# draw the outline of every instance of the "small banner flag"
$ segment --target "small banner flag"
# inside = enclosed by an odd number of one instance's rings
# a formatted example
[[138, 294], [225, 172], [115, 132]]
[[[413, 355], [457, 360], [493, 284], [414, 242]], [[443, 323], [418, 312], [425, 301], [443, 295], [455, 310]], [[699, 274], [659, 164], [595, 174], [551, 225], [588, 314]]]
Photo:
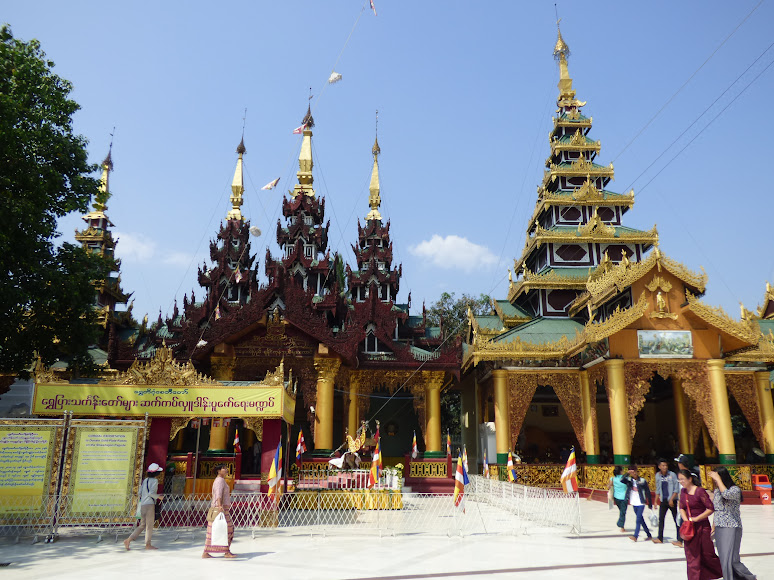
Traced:
[[278, 505], [282, 490], [282, 446], [279, 444], [276, 451], [275, 456], [270, 468], [268, 482], [269, 486], [267, 494], [269, 498], [273, 499], [274, 503]]
[[293, 134], [302, 134], [303, 132], [306, 128], [306, 124], [303, 124], [292, 131]]
[[234, 448], [234, 452], [237, 453], [241, 453], [241, 448], [238, 429], [237, 428], [235, 435], [234, 444], [233, 442]]
[[484, 450], [483, 457], [483, 474], [486, 479], [490, 478], [489, 468], [487, 460], [487, 455], [486, 450]]
[[446, 449], [447, 457], [451, 457], [452, 455], [452, 450], [451, 439], [448, 429], [447, 432], [447, 436]]
[[243, 276], [239, 267], [237, 264], [237, 268], [234, 277], [237, 284], [241, 282]]
[[221, 316], [219, 305], [217, 305], [215, 311], [215, 319], [218, 320], [222, 317]]
[[[459, 507], [463, 500], [464, 490], [464, 486], [468, 484], [469, 480], [462, 460], [462, 456], [458, 455], [457, 467], [455, 477], [454, 500], [454, 506]], [[463, 506], [463, 513], [464, 511], [464, 504]]]
[[333, 71], [330, 76], [328, 80], [329, 85], [330, 84], [334, 84], [342, 79], [342, 75], [341, 74], [334, 71]]
[[515, 483], [517, 479], [515, 471], [513, 461], [512, 454], [509, 450], [507, 464], [508, 482]]
[[463, 452], [462, 456], [463, 458], [463, 462], [465, 469], [466, 473], [469, 472], [469, 467], [467, 454], [465, 445], [463, 445]]
[[413, 438], [411, 455], [412, 459], [416, 459], [418, 455], [418, 449], [417, 445], [416, 434], [414, 430]]
[[297, 444], [296, 453], [296, 464], [300, 467], [302, 459], [302, 454], [307, 451], [307, 447], [306, 447], [304, 438], [302, 430], [299, 430], [298, 440]]
[[370, 8], [371, 8], [375, 16], [377, 16], [377, 12], [375, 8], [375, 6], [373, 0], [369, 0], [370, 4]]
[[376, 444], [372, 458], [372, 463], [368, 479], [367, 487], [370, 489], [374, 487], [378, 482], [381, 470], [381, 456], [380, 445], [379, 430], [377, 427], [376, 438], [375, 436]]
[[202, 339], [198, 341], [196, 347], [200, 348], [205, 346], [209, 343], [208, 342]]
[[578, 492], [577, 475], [577, 468], [574, 447], [573, 447], [561, 477], [561, 481], [563, 489], [567, 493]]
[[261, 188], [261, 190], [271, 190], [275, 188], [280, 180], [280, 178], [278, 177]]

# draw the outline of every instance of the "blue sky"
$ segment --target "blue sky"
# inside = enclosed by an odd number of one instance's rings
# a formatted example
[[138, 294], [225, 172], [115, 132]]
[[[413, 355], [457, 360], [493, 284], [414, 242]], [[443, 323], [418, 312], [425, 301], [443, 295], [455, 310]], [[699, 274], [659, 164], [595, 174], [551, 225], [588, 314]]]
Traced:
[[[266, 243], [278, 255], [274, 234], [283, 192], [294, 186], [300, 138], [291, 134], [305, 113], [310, 86], [314, 95], [315, 184], [331, 221], [330, 246], [352, 264], [357, 218], [366, 215], [375, 112], [378, 108], [383, 217], [390, 218], [396, 261], [404, 264], [399, 302], [412, 290], [412, 312], [437, 299], [443, 290], [505, 297], [508, 269], [520, 254], [549, 147], [548, 136], [557, 93], [558, 69], [552, 57], [556, 28], [553, 2], [428, 2], [376, 0], [377, 17], [360, 0], [205, 3], [5, 1], [2, 17], [20, 39], [38, 38], [59, 75], [72, 81], [82, 110], [75, 116], [76, 131], [87, 137], [92, 161], [104, 158], [115, 125], [113, 191], [108, 212], [118, 235], [124, 289], [135, 292], [135, 315], [169, 313], [174, 299], [196, 287], [196, 273], [226, 212], [245, 107], [246, 201], [241, 211], [265, 233], [252, 243], [263, 273]], [[768, 175], [772, 115], [767, 111], [774, 87], [773, 47], [723, 95], [719, 96], [773, 43], [774, 6], [765, 0], [630, 146], [626, 146], [760, 1], [732, 2], [561, 2], [562, 34], [572, 50], [569, 66], [577, 93], [594, 122], [591, 136], [602, 141], [601, 163], [615, 162], [616, 179], [608, 189], [621, 192], [635, 188], [636, 203], [624, 225], [648, 229], [657, 223], [663, 252], [697, 271], [702, 265], [710, 276], [706, 300], [738, 317], [740, 300], [750, 309], [762, 302], [766, 279], [774, 281]], [[64, 240], [83, 224], [76, 215], [61, 221]], [[725, 107], [729, 107], [670, 164], [664, 166]], [[341, 83], [325, 86], [336, 61]], [[259, 188], [279, 175], [279, 188], [268, 193]], [[720, 96], [706, 115], [679, 137]]]

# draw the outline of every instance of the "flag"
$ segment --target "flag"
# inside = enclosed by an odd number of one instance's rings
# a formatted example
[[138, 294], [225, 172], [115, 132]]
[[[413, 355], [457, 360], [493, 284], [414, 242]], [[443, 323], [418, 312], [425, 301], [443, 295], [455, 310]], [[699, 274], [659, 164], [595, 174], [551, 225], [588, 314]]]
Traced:
[[446, 447], [447, 457], [451, 457], [452, 453], [451, 439], [450, 436], [448, 429], [447, 432], [447, 440]]
[[411, 458], [416, 459], [418, 455], [418, 450], [415, 431], [414, 432], [412, 445]]
[[330, 76], [328, 80], [329, 85], [330, 84], [334, 84], [342, 79], [342, 75], [341, 74], [334, 71], [333, 71]]
[[234, 448], [234, 452], [237, 453], [241, 453], [241, 448], [238, 429], [237, 428], [235, 435], [234, 444], [233, 442]]
[[306, 128], [306, 124], [305, 123], [293, 130], [293, 134], [302, 134], [303, 132]]
[[219, 305], [217, 305], [215, 311], [215, 319], [218, 320], [222, 317], [221, 316]]
[[[457, 468], [455, 477], [454, 500], [454, 504], [457, 508], [461, 503], [463, 499], [464, 490], [464, 486], [469, 483], [467, 472], [464, 467], [461, 455], [458, 455]], [[464, 505], [463, 510], [464, 512]]]
[[[270, 190], [275, 188], [281, 178], [278, 177], [261, 188], [261, 190]], [[295, 135], [295, 130], [294, 133]]]
[[487, 457], [486, 450], [484, 450], [483, 457], [483, 474], [485, 478], [489, 479], [490, 476], [488, 463], [487, 461]]
[[370, 489], [378, 482], [382, 464], [380, 447], [379, 430], [377, 427], [376, 438], [376, 446], [373, 453], [371, 469], [369, 475], [367, 487]]
[[577, 477], [577, 468], [574, 447], [573, 447], [561, 477], [562, 487], [567, 494], [578, 490]]
[[299, 430], [298, 440], [297, 444], [296, 453], [296, 463], [300, 466], [302, 458], [302, 454], [307, 451], [307, 447], [306, 447], [304, 438], [302, 430]]
[[370, 8], [371, 8], [375, 16], [377, 15], [377, 14], [373, 0], [369, 0], [370, 4]]
[[281, 482], [282, 484], [282, 447], [280, 443], [277, 448], [274, 459], [271, 465], [270, 469], [268, 482], [269, 486], [267, 495], [274, 500], [275, 504], [278, 504], [282, 491]]
[[200, 340], [199, 340], [196, 346], [200, 348], [205, 346], [209, 343], [208, 342], [202, 339]]
[[508, 482], [515, 483], [517, 478], [516, 475], [513, 462], [512, 454], [509, 450], [507, 464]]
[[463, 462], [465, 469], [466, 473], [469, 472], [469, 468], [467, 454], [465, 445], [463, 445], [463, 453], [462, 458], [463, 456]]
[[239, 265], [237, 265], [237, 268], [234, 277], [237, 284], [241, 282], [243, 276], [240, 270]]

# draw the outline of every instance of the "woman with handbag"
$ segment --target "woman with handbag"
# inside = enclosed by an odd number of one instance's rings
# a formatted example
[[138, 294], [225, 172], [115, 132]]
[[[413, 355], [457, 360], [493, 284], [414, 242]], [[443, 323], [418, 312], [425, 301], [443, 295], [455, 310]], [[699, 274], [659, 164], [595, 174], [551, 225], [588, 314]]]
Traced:
[[740, 550], [742, 534], [742, 526], [740, 510], [740, 504], [742, 500], [742, 491], [733, 481], [730, 474], [726, 468], [722, 467], [708, 473], [715, 486], [713, 501], [715, 509], [713, 519], [712, 530], [722, 568], [724, 580], [734, 580], [740, 578], [746, 580], [755, 580], [756, 576], [740, 561]]
[[149, 465], [147, 471], [147, 476], [142, 482], [140, 486], [137, 512], [138, 524], [130, 536], [124, 542], [126, 550], [130, 550], [130, 543], [137, 538], [143, 529], [145, 529], [145, 549], [152, 550], [158, 549], [150, 544], [155, 520], [155, 509], [156, 501], [162, 497], [158, 492], [158, 483], [157, 476], [164, 470], [155, 462]]
[[699, 481], [698, 477], [687, 469], [681, 469], [678, 475], [678, 480], [683, 487], [680, 497], [680, 511], [683, 522], [680, 529], [680, 535], [683, 540], [687, 564], [687, 574], [688, 580], [709, 580], [722, 578], [723, 574], [720, 561], [716, 555], [712, 541], [709, 517], [715, 510], [706, 490], [698, 485]]
[[[207, 519], [208, 519], [206, 541], [202, 558], [210, 558], [212, 553], [224, 553], [224, 557], [229, 558], [236, 558], [235, 554], [231, 553], [230, 548], [234, 534], [234, 527], [230, 512], [231, 501], [230, 500], [230, 490], [224, 478], [228, 473], [228, 467], [222, 464], [215, 467], [217, 476], [213, 483], [211, 505]], [[228, 529], [228, 538], [227, 545], [213, 545], [213, 525], [215, 522], [215, 516], [220, 514], [224, 515]]]

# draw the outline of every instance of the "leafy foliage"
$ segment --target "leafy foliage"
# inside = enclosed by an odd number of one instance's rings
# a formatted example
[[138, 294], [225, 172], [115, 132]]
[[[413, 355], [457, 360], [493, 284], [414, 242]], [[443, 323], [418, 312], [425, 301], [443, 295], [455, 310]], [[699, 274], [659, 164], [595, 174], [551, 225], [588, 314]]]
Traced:
[[0, 289], [0, 372], [18, 372], [30, 367], [36, 353], [47, 365], [65, 355], [73, 366], [87, 365], [87, 347], [94, 342], [96, 330], [94, 306], [95, 289], [92, 280], [104, 279], [108, 273], [106, 261], [72, 244], [55, 245], [57, 219], [72, 211], [85, 212], [91, 199], [98, 191], [99, 181], [90, 175], [97, 167], [87, 164], [86, 139], [73, 134], [72, 116], [80, 108], [69, 96], [73, 85], [52, 73], [53, 62], [47, 60], [37, 40], [25, 42], [15, 38], [7, 25], [0, 28], [0, 275], [3, 279]]
[[481, 294], [477, 297], [466, 294], [457, 299], [454, 292], [450, 293], [444, 292], [436, 302], [431, 305], [427, 312], [428, 325], [439, 326], [443, 320], [444, 337], [454, 338], [464, 333], [467, 327], [467, 311], [469, 306], [474, 314], [483, 314], [491, 310], [491, 298], [487, 295]]

